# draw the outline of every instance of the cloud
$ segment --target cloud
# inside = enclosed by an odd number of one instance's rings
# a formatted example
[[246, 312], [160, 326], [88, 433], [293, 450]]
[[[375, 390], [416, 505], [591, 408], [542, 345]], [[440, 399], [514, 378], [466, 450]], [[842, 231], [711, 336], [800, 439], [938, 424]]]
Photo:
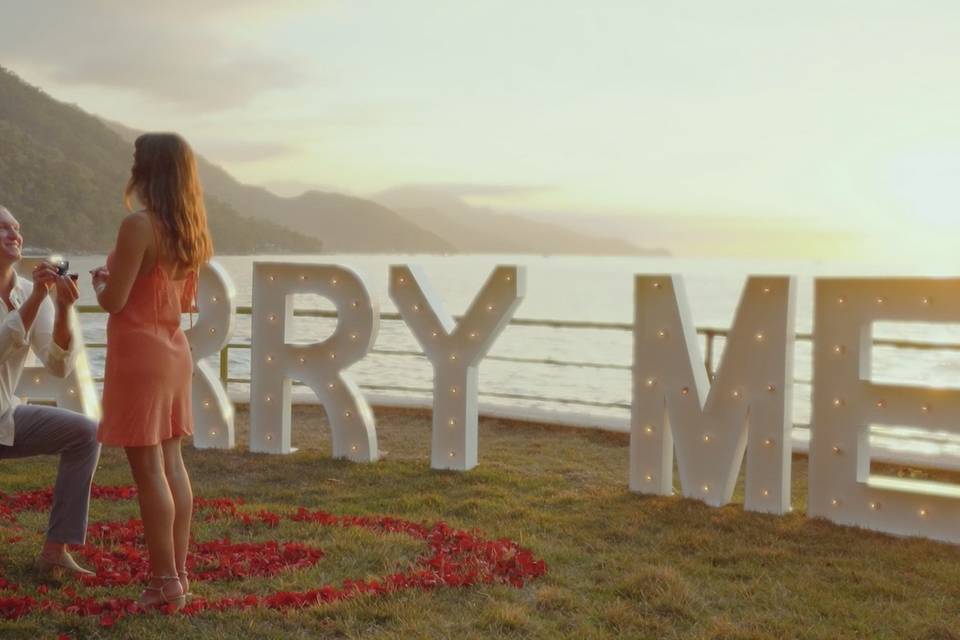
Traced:
[[292, 66], [263, 58], [218, 56], [205, 55], [200, 49], [189, 44], [185, 48], [198, 52], [205, 60], [198, 65], [190, 59], [158, 55], [139, 58], [118, 58], [106, 51], [91, 51], [60, 64], [53, 69], [53, 78], [59, 82], [75, 84], [90, 84], [113, 88], [134, 90], [150, 98], [186, 107], [208, 110], [219, 110], [246, 105], [259, 95], [272, 90], [296, 87], [306, 79]]
[[88, 85], [134, 92], [148, 99], [188, 109], [212, 112], [245, 105], [267, 92], [301, 86], [310, 81], [309, 65], [268, 54], [245, 41], [237, 29], [223, 29], [227, 25], [251, 19], [257, 11], [260, 18], [281, 14], [291, 3], [282, 3], [265, 13], [250, 0], [236, 4], [219, 1], [211, 3], [159, 2], [147, 9], [133, 3], [68, 3], [52, 8], [49, 3], [20, 3], [5, 9], [0, 34], [0, 55], [16, 70], [18, 63], [40, 69], [50, 78], [62, 84]]

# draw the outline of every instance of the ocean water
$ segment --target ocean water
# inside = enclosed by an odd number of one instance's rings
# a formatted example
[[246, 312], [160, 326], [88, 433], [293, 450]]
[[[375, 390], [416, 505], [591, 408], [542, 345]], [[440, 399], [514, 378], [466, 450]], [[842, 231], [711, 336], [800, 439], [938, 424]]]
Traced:
[[[798, 279], [797, 332], [811, 332], [813, 279], [817, 275], [916, 275], [891, 266], [739, 261], [703, 261], [666, 258], [501, 256], [491, 255], [353, 255], [223, 256], [216, 258], [234, 278], [237, 305], [250, 305], [252, 264], [258, 259], [347, 265], [359, 271], [384, 312], [395, 310], [386, 292], [390, 264], [418, 264], [422, 267], [454, 316], [464, 312], [496, 264], [520, 265], [527, 268], [526, 296], [515, 314], [516, 318], [625, 323], [633, 322], [633, 274], [679, 274], [684, 277], [691, 311], [697, 326], [729, 328], [747, 274], [795, 275]], [[628, 370], [547, 364], [530, 364], [485, 360], [480, 367], [480, 399], [506, 407], [545, 409], [610, 417], [628, 417], [631, 381]], [[631, 363], [632, 336], [629, 331], [508, 326], [489, 354], [540, 360], [600, 363], [628, 367]], [[960, 352], [902, 350], [880, 347], [874, 350], [873, 380], [884, 383], [960, 387]], [[422, 357], [370, 355], [349, 370], [361, 385], [385, 385], [429, 389], [432, 385], [432, 368]], [[877, 324], [874, 336], [960, 344], [960, 325], [917, 324]], [[811, 344], [798, 340], [795, 357], [797, 383], [794, 396], [794, 421], [799, 424], [809, 423], [811, 371]], [[377, 349], [419, 350], [415, 340], [402, 322], [383, 321], [376, 344]], [[336, 320], [297, 318], [294, 336], [297, 341], [319, 341], [332, 333]], [[71, 266], [82, 273], [82, 303], [95, 302], [86, 271], [103, 263], [102, 256], [75, 257]], [[82, 319], [86, 342], [104, 342], [105, 315], [85, 314]], [[230, 354], [230, 377], [249, 377], [249, 350], [235, 349]], [[297, 296], [296, 308], [333, 309], [328, 301], [317, 296]], [[249, 317], [239, 316], [232, 342], [249, 343]], [[102, 375], [103, 351], [90, 352], [95, 375]], [[533, 400], [490, 396], [498, 393], [539, 397]], [[243, 392], [245, 385], [233, 383], [230, 391]], [[716, 344], [716, 357], [722, 355], [722, 338]]]

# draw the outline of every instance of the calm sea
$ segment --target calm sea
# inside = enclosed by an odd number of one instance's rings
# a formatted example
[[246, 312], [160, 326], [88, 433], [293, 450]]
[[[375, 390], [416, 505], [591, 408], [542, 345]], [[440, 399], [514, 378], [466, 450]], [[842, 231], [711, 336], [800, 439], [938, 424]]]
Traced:
[[[224, 256], [217, 258], [234, 278], [237, 305], [250, 305], [252, 263], [258, 259], [348, 265], [360, 271], [384, 312], [395, 310], [387, 294], [388, 269], [391, 264], [421, 264], [452, 315], [463, 313], [495, 264], [523, 265], [527, 270], [527, 292], [515, 318], [632, 323], [633, 274], [646, 273], [674, 273], [683, 275], [696, 325], [729, 328], [747, 274], [785, 274], [798, 276], [797, 332], [811, 331], [813, 277], [820, 275], [908, 275], [891, 266], [735, 261], [699, 261], [665, 258], [501, 256], [352, 255]], [[594, 405], [630, 403], [630, 371], [549, 364], [522, 364], [487, 360], [480, 367], [481, 400], [507, 406], [622, 417], [630, 415], [627, 409]], [[589, 362], [630, 366], [632, 335], [624, 331], [526, 327], [510, 326], [495, 344], [490, 354], [539, 360]], [[877, 349], [874, 354], [874, 381], [960, 388], [960, 353]], [[433, 370], [422, 357], [370, 355], [351, 369], [359, 384], [431, 388]], [[920, 324], [876, 325], [875, 336], [960, 343], [960, 326]], [[414, 351], [418, 346], [405, 326], [400, 322], [382, 322], [376, 348]], [[298, 318], [295, 335], [297, 340], [321, 340], [332, 332], [335, 320]], [[797, 423], [810, 422], [810, 385], [798, 382], [795, 392], [794, 416]], [[73, 260], [73, 268], [82, 272], [83, 303], [94, 302], [86, 270], [103, 263], [103, 257], [83, 257]], [[797, 342], [796, 379], [811, 380], [810, 343]], [[89, 342], [104, 341], [104, 315], [83, 316], [85, 339]], [[230, 376], [249, 377], [249, 351], [231, 350]], [[297, 296], [297, 308], [333, 308], [328, 302], [316, 296]], [[249, 342], [249, 318], [239, 316], [233, 342]], [[102, 375], [103, 352], [90, 353], [95, 375]], [[534, 396], [558, 401], [496, 398], [491, 393]], [[231, 391], [242, 391], [242, 385], [234, 384]]]

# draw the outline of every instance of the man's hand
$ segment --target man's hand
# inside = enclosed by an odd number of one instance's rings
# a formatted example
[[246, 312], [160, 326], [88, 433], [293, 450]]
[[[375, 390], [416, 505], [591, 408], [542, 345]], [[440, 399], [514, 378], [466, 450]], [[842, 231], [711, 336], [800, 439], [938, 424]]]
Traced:
[[[32, 273], [33, 289], [29, 297], [17, 310], [25, 330], [29, 332], [35, 321], [41, 308], [51, 289], [57, 287], [56, 306], [56, 313], [53, 320], [53, 341], [64, 350], [68, 350], [72, 342], [70, 324], [69, 305], [73, 304], [79, 292], [68, 276], [62, 277], [58, 275], [56, 266], [48, 261], [44, 260], [37, 264]], [[61, 282], [64, 278], [69, 284]]]
[[73, 306], [79, 297], [79, 290], [77, 284], [67, 274], [56, 278], [55, 286], [56, 288], [56, 303], [59, 310], [66, 310]]
[[56, 267], [51, 262], [44, 260], [37, 264], [34, 268], [32, 274], [32, 279], [34, 286], [31, 296], [35, 297], [36, 300], [41, 300], [46, 297], [59, 278]]

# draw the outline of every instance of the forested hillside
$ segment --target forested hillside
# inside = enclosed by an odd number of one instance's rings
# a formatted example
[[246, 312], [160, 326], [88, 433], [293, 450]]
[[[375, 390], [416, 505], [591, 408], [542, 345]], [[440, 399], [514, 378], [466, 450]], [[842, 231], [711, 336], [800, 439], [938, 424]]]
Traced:
[[[0, 201], [21, 221], [27, 245], [68, 252], [85, 251], [105, 251], [112, 245], [119, 221], [125, 213], [121, 202], [132, 159], [132, 146], [94, 117], [73, 106], [58, 102], [0, 66]], [[210, 225], [218, 253], [244, 253], [268, 251], [312, 252], [320, 250], [321, 240], [294, 232], [271, 223], [242, 216], [226, 204], [208, 194], [207, 203]]]

